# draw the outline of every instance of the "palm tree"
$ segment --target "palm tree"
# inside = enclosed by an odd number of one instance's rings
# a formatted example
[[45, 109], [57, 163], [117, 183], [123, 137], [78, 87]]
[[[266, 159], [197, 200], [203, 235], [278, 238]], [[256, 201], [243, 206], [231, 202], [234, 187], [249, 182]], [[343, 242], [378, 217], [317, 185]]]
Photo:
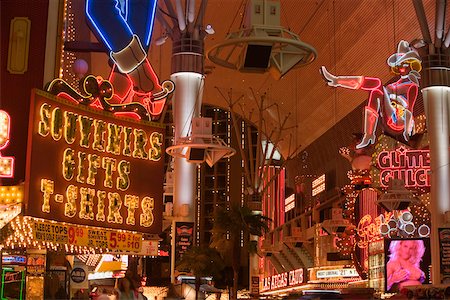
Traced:
[[194, 246], [184, 253], [177, 265], [177, 270], [185, 270], [194, 274], [195, 278], [195, 283], [196, 299], [198, 299], [198, 293], [200, 288], [201, 282], [201, 277], [210, 276], [214, 278], [220, 275], [220, 273], [225, 267], [224, 263], [219, 253], [214, 249], [207, 246]]
[[231, 299], [237, 299], [237, 293], [239, 277], [239, 273], [241, 254], [241, 233], [242, 233], [248, 247], [248, 253], [256, 253], [257, 247], [256, 241], [250, 241], [250, 235], [262, 236], [269, 228], [268, 223], [271, 219], [255, 212], [248, 207], [240, 205], [236, 203], [232, 203], [229, 208], [219, 207], [215, 210], [213, 230], [212, 241], [210, 246], [218, 250], [224, 259], [228, 261], [233, 270], [233, 287]]

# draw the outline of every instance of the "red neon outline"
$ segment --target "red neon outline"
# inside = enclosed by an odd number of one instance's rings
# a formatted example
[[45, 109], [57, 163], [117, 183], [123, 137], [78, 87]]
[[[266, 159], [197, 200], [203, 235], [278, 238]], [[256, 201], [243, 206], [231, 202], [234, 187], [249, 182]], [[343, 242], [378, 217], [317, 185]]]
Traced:
[[388, 117], [387, 124], [392, 130], [397, 131], [403, 131], [404, 127], [404, 125], [400, 125], [398, 126], [394, 124], [394, 122], [391, 117]]
[[[387, 176], [395, 177], [395, 172], [404, 172], [406, 177], [407, 172], [411, 171], [415, 176], [420, 170], [424, 173], [421, 175], [426, 177], [421, 180], [426, 182], [420, 185], [414, 176], [415, 183], [411, 185], [409, 181], [405, 180], [405, 187], [410, 188], [417, 188], [430, 187], [430, 178], [427, 174], [431, 167], [429, 164], [427, 165], [425, 160], [428, 158], [429, 160], [429, 150], [410, 150], [406, 149], [402, 152], [398, 150], [402, 148], [396, 148], [398, 149], [387, 151], [381, 151], [378, 155], [376, 159], [377, 168], [380, 170], [379, 180], [381, 187], [385, 187], [389, 186], [383, 182], [387, 181], [383, 179]], [[410, 164], [411, 161], [407, 159], [406, 154], [408, 152], [415, 152], [414, 158], [414, 164]], [[390, 164], [386, 167], [380, 164], [385, 156], [389, 159], [385, 161]], [[392, 163], [393, 161], [398, 162], [400, 166], [393, 166]], [[404, 156], [403, 160], [400, 156]], [[383, 158], [379, 158], [382, 156], [383, 154]]]
[[[5, 116], [7, 128], [7, 132], [6, 143], [5, 141], [4, 145], [0, 145], [0, 150], [2, 150], [8, 146], [10, 141], [10, 124], [11, 120], [10, 116], [6, 111], [2, 110], [0, 110], [0, 115], [3, 114]], [[1, 120], [1, 116], [0, 118]]]
[[[116, 65], [114, 65], [112, 70], [108, 79], [113, 86], [115, 93], [114, 91], [113, 98], [117, 100], [110, 103], [113, 104], [138, 103], [144, 106], [149, 114], [156, 117], [161, 115], [164, 109], [166, 102], [166, 98], [160, 99], [162, 100], [152, 101], [153, 92], [140, 92], [132, 90], [134, 85], [135, 87], [135, 83], [130, 75], [128, 74], [117, 75], [115, 71]], [[119, 90], [113, 85], [114, 79], [118, 76], [126, 76], [130, 84], [128, 86], [125, 90]], [[149, 62], [143, 62], [148, 63], [151, 80], [156, 88], [162, 91], [162, 87], [159, 83], [158, 77], [157, 76]], [[142, 119], [138, 115], [132, 112], [118, 112], [117, 115], [124, 115], [138, 120]], [[142, 101], [133, 101], [135, 95], [138, 97], [142, 97]]]
[[[10, 132], [11, 118], [9, 114], [5, 111], [4, 110], [0, 110], [0, 115], [4, 114], [6, 121], [7, 119], [7, 130], [6, 128], [7, 133], [6, 142], [2, 145], [0, 145], [0, 150], [2, 150], [6, 148], [9, 144], [10, 140]], [[15, 158], [13, 157], [3, 157], [0, 152], [0, 161], [2, 161], [6, 160], [11, 162], [11, 164], [10, 173], [3, 173], [5, 174], [0, 173], [0, 178], [12, 178], [14, 174], [14, 168]]]
[[365, 77], [364, 75], [364, 79], [361, 85], [360, 89], [366, 90], [369, 91], [374, 91], [374, 90], [382, 92], [381, 85], [382, 87], [382, 83], [380, 79], [379, 78], [369, 77]]

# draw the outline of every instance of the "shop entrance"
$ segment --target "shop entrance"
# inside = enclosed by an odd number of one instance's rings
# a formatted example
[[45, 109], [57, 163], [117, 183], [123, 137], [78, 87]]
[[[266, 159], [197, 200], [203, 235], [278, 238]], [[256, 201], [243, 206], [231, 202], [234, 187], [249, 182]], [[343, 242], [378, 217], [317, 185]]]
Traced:
[[6, 299], [17, 299], [21, 300], [25, 298], [25, 291], [24, 293], [25, 285], [25, 280], [26, 276], [25, 271], [25, 267], [19, 266], [10, 265], [10, 266], [2, 266], [1, 278], [0, 297], [1, 300]]

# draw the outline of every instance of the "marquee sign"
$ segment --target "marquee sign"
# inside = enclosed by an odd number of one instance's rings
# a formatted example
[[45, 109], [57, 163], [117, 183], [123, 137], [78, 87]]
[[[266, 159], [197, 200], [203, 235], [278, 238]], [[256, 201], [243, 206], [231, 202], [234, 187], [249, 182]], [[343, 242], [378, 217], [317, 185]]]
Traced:
[[26, 198], [25, 215], [62, 222], [84, 225], [129, 230], [148, 233], [160, 233], [162, 224], [163, 166], [162, 156], [163, 128], [154, 123], [117, 118], [111, 114], [83, 106], [75, 106], [69, 102], [36, 90], [32, 96], [29, 129], [26, 181]]
[[329, 278], [342, 277], [355, 277], [359, 276], [358, 272], [353, 268], [344, 268], [340, 269], [322, 270], [318, 270], [316, 273], [316, 277], [319, 279]]
[[281, 288], [290, 287], [296, 286], [302, 284], [304, 280], [304, 275], [303, 269], [295, 269], [297, 270], [292, 270], [288, 272], [285, 272], [264, 278], [263, 283], [262, 292]]
[[429, 150], [409, 150], [402, 146], [394, 151], [384, 151], [380, 152], [377, 158], [377, 165], [380, 170], [380, 183], [382, 187], [387, 187], [390, 178], [401, 179], [405, 182], [405, 187], [409, 188], [430, 187], [430, 155]]

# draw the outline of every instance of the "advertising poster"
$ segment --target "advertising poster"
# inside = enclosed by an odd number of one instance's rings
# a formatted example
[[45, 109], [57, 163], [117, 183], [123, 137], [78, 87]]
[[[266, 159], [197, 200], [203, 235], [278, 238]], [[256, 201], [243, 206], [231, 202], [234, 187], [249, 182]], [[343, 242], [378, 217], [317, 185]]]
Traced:
[[258, 295], [259, 293], [259, 277], [257, 276], [252, 276], [251, 279], [251, 288], [250, 293], [253, 295]]
[[27, 264], [27, 276], [42, 276], [45, 274], [46, 266], [46, 258], [45, 254], [30, 254], [28, 255]]
[[175, 241], [175, 245], [176, 261], [178, 261], [187, 250], [192, 246], [193, 242], [194, 227], [194, 223], [192, 222], [177, 222], [176, 224]]
[[403, 288], [407, 286], [426, 284], [430, 284], [430, 271], [431, 261], [430, 240], [427, 238], [421, 238], [417, 239], [385, 239], [385, 288], [386, 292], [393, 293], [398, 292]]
[[70, 279], [70, 285], [71, 289], [85, 289], [89, 287], [88, 282], [88, 273], [87, 266], [80, 264], [75, 264], [74, 268], [72, 270], [69, 275]]
[[440, 251], [440, 259], [441, 257], [440, 265], [441, 279], [441, 283], [447, 284], [450, 283], [450, 228], [438, 228], [439, 239]]

